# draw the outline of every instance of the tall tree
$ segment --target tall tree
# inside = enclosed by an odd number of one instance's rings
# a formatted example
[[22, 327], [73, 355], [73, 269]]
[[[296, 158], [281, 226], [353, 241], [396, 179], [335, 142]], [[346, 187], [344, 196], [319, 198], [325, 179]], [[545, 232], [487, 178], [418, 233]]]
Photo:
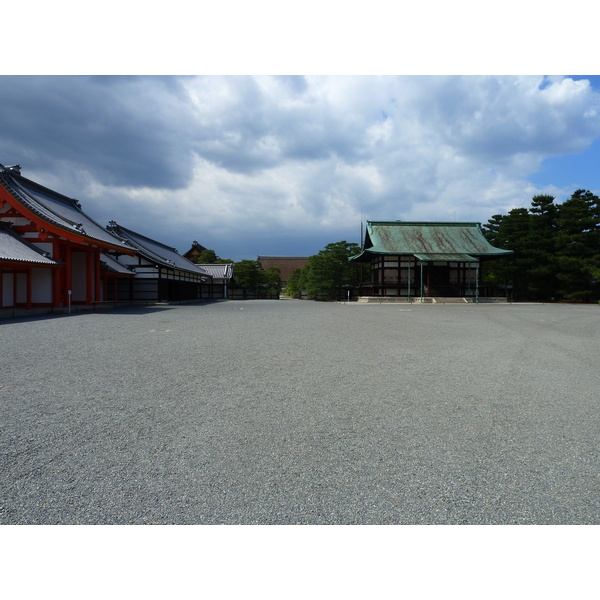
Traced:
[[555, 198], [550, 195], [537, 195], [532, 198], [532, 205], [529, 211], [531, 215], [529, 222], [529, 234], [527, 244], [527, 252], [530, 258], [528, 278], [528, 294], [531, 299], [545, 301], [555, 299], [557, 292], [557, 285], [555, 259], [558, 207], [554, 202]]
[[202, 250], [198, 256], [196, 263], [200, 264], [214, 264], [217, 262], [218, 258], [214, 250], [210, 249]]
[[255, 260], [248, 260], [247, 259], [233, 263], [233, 283], [236, 288], [255, 291], [261, 282], [261, 273], [262, 269], [259, 262]]
[[518, 300], [551, 300], [592, 301], [600, 298], [600, 199], [591, 192], [579, 189], [563, 204], [555, 204], [555, 197], [548, 195], [534, 196], [529, 210], [523, 208], [513, 209], [506, 215], [494, 215], [482, 229], [487, 239], [497, 247], [514, 250], [513, 258], [492, 263], [487, 275], [492, 281], [505, 280], [514, 285], [514, 298]]
[[[511, 257], [482, 263], [483, 273], [483, 278], [485, 285], [493, 289], [493, 295], [505, 293], [510, 296], [509, 285], [512, 289], [512, 271], [513, 257]], [[491, 217], [486, 224], [482, 224], [482, 232], [484, 236], [489, 242], [493, 246], [504, 249], [513, 249], [508, 248], [503, 229], [504, 229], [503, 223], [507, 216], [496, 214]]]
[[278, 297], [280, 293], [281, 289], [280, 269], [276, 267], [271, 267], [265, 271], [259, 261], [246, 259], [241, 261], [233, 263], [233, 282], [232, 287], [235, 289], [242, 289], [244, 297], [257, 298]]
[[295, 298], [300, 298], [304, 288], [304, 284], [303, 280], [305, 272], [301, 269], [295, 269], [290, 275], [286, 283], [285, 293], [289, 296]]
[[494, 215], [482, 229], [484, 235], [494, 246], [504, 249], [514, 250], [514, 255], [486, 265], [486, 276], [491, 278], [496, 282], [512, 288], [512, 298], [516, 300], [526, 299], [529, 292], [528, 285], [528, 274], [530, 266], [530, 258], [527, 251], [529, 247], [529, 231], [531, 214], [524, 208], [514, 208], [506, 216]]
[[563, 298], [576, 301], [586, 301], [597, 300], [600, 296], [600, 199], [589, 191], [578, 189], [570, 198], [560, 205], [557, 218], [556, 259], [558, 290]]
[[357, 285], [359, 276], [358, 271], [359, 267], [349, 262], [349, 258], [360, 251], [360, 247], [355, 243], [349, 243], [345, 240], [329, 244], [316, 255], [310, 256], [308, 262], [304, 269], [304, 287], [309, 297], [326, 300], [338, 300], [346, 298], [348, 289]]
[[281, 291], [281, 271], [279, 267], [270, 267], [263, 271], [262, 276], [263, 281], [267, 289], [269, 296], [278, 296]]
[[234, 261], [230, 259], [223, 259], [216, 255], [215, 251], [211, 249], [206, 249], [200, 252], [196, 260], [196, 264], [232, 264]]

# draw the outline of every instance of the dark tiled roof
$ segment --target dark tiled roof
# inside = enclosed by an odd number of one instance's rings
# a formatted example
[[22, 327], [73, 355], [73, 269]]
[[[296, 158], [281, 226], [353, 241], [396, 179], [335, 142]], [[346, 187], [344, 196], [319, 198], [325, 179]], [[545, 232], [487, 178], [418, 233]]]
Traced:
[[124, 265], [120, 263], [108, 254], [104, 253], [100, 253], [100, 260], [102, 267], [108, 271], [118, 273], [123, 275], [127, 275], [134, 276], [135, 273]]
[[44, 253], [32, 244], [19, 236], [6, 224], [0, 223], [0, 260], [7, 260], [11, 261], [43, 265], [55, 265], [59, 264]]
[[203, 272], [208, 274], [212, 277], [216, 279], [231, 279], [233, 274], [232, 268], [231, 264], [226, 263], [224, 264], [196, 264], [195, 266]]
[[42, 186], [21, 176], [17, 172], [4, 170], [0, 172], [0, 184], [28, 210], [50, 223], [72, 233], [84, 236], [93, 240], [109, 244], [113, 246], [126, 248], [124, 241], [113, 235], [83, 212], [78, 202]]
[[108, 230], [121, 238], [125, 239], [131, 246], [137, 250], [139, 254], [148, 260], [162, 266], [188, 271], [196, 274], [200, 271], [208, 276], [208, 274], [197, 268], [195, 264], [191, 262], [179, 254], [176, 249], [165, 245], [117, 224], [112, 220], [109, 225]]

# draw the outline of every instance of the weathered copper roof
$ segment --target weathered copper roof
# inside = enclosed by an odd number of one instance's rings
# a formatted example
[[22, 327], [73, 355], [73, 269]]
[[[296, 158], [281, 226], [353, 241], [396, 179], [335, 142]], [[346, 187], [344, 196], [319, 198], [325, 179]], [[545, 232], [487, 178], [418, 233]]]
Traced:
[[415, 253], [414, 255], [420, 262], [478, 262], [478, 259], [470, 255], [462, 253]]
[[365, 259], [370, 255], [390, 254], [395, 255], [415, 255], [419, 260], [464, 261], [473, 262], [473, 257], [512, 255], [512, 251], [493, 247], [484, 237], [479, 223], [463, 222], [459, 223], [447, 222], [368, 221], [365, 241], [361, 253], [351, 258], [351, 260]]

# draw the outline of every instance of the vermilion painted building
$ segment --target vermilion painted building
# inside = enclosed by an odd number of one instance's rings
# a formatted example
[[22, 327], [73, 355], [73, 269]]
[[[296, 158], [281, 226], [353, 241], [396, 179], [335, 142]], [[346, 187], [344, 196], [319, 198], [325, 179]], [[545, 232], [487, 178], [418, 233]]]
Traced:
[[59, 268], [59, 263], [49, 257], [43, 252], [32, 244], [20, 238], [10, 225], [0, 222], [0, 307], [9, 307], [22, 306], [26, 308], [31, 308], [34, 302], [39, 303], [51, 301], [51, 286], [55, 270]]
[[83, 212], [78, 201], [58, 193], [23, 177], [19, 166], [7, 167], [0, 165], [0, 221], [3, 225], [1, 240], [4, 249], [0, 254], [0, 308], [66, 307], [72, 304], [90, 304], [110, 299], [109, 280], [117, 276], [130, 277], [133, 274], [102, 268], [112, 261], [110, 256], [135, 255], [137, 251], [123, 240], [106, 230]]

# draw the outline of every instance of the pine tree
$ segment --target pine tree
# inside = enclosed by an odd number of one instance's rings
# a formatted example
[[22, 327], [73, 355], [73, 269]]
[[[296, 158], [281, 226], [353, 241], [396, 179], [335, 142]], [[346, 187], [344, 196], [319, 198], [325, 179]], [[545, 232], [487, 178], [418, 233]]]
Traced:
[[550, 195], [537, 195], [532, 198], [532, 206], [529, 210], [531, 217], [529, 221], [529, 234], [527, 242], [527, 251], [530, 261], [527, 286], [529, 298], [533, 300], [547, 301], [555, 298], [557, 291], [557, 286], [555, 258], [558, 207], [554, 202], [555, 198]]
[[555, 259], [559, 293], [564, 299], [576, 301], [591, 301], [600, 299], [600, 199], [589, 191], [579, 189], [567, 200], [559, 206], [557, 220], [556, 250]]
[[357, 244], [344, 241], [329, 244], [316, 255], [311, 256], [303, 270], [303, 276], [304, 289], [309, 297], [326, 300], [341, 300], [347, 297], [347, 289], [357, 285], [359, 277], [358, 268], [355, 264], [349, 262], [349, 257], [358, 253], [361, 249]]

